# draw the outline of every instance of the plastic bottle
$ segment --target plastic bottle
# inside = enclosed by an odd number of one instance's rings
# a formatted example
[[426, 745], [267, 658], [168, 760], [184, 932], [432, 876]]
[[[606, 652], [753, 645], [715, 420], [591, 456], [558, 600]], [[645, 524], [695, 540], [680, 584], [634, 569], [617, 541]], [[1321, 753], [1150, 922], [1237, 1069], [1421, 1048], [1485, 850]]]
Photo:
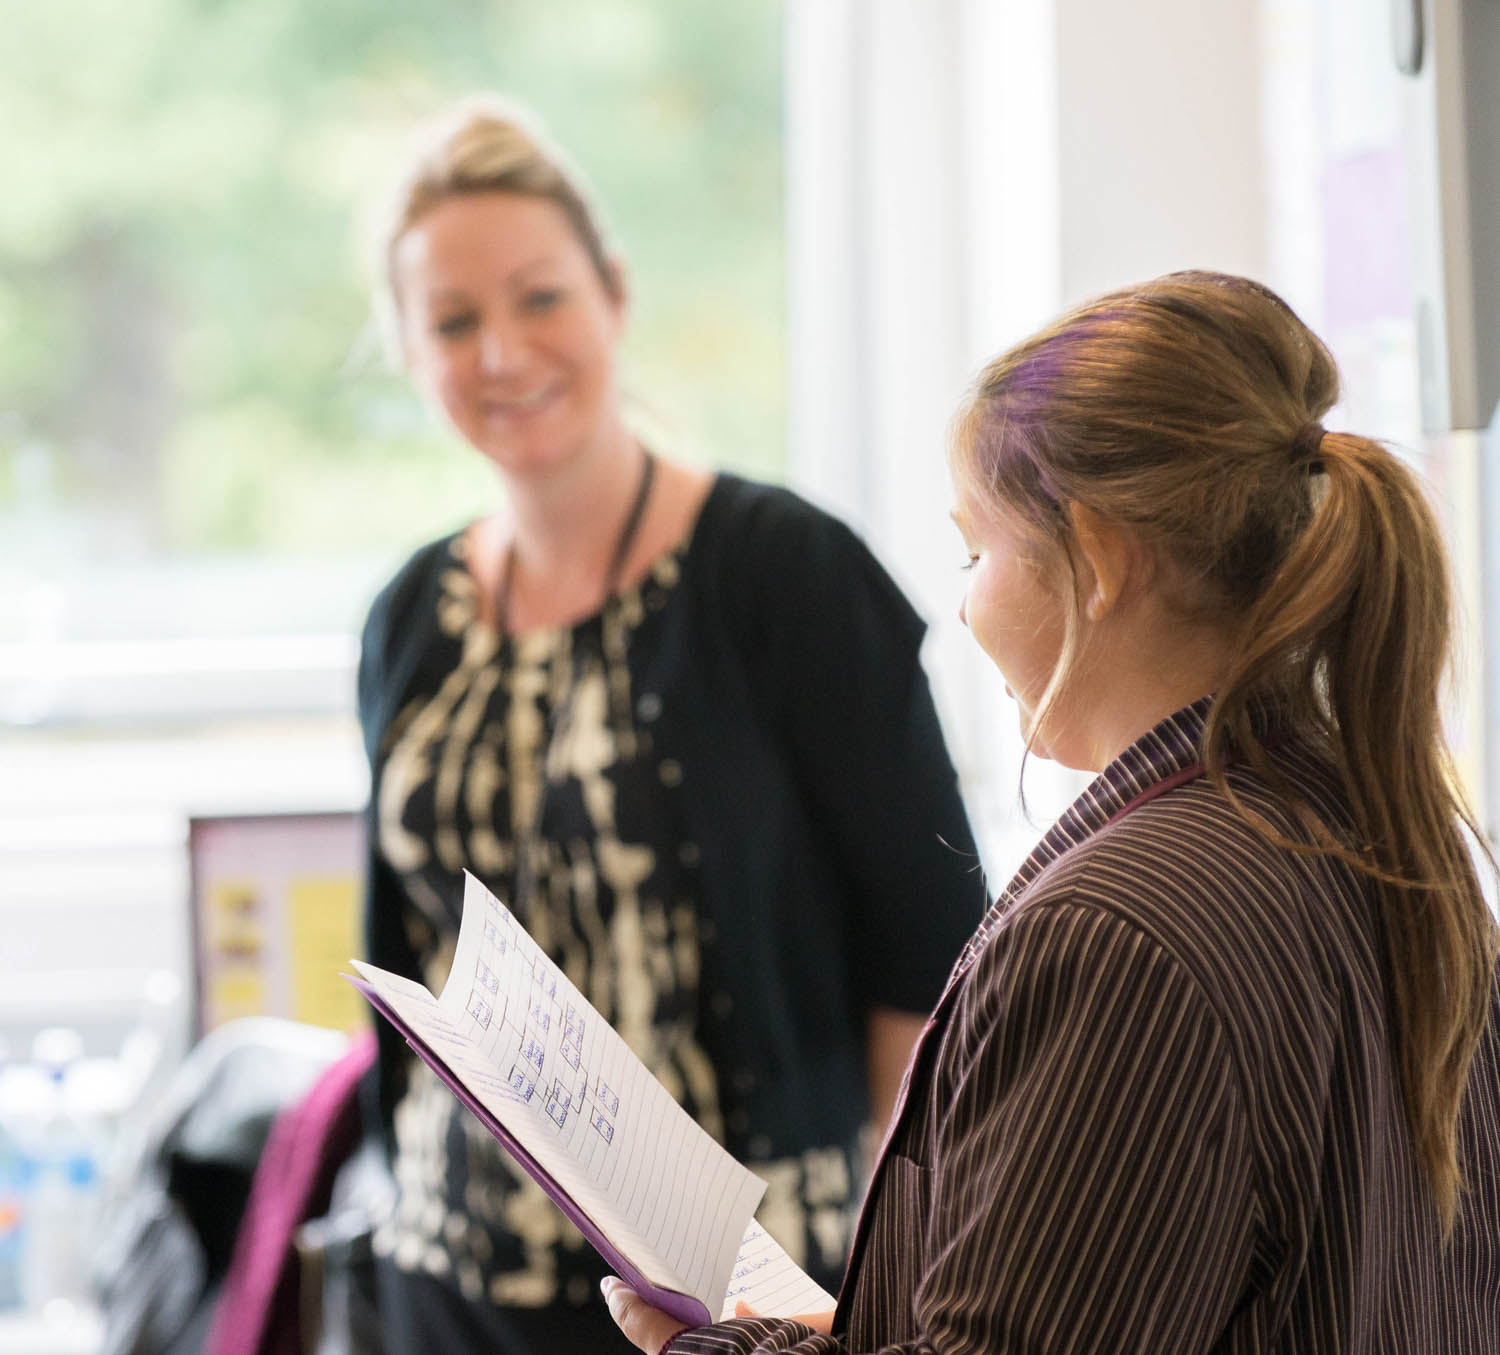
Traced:
[[56, 1318], [85, 1304], [90, 1297], [91, 1268], [98, 1220], [100, 1142], [70, 1091], [70, 1077], [82, 1053], [82, 1041], [74, 1030], [52, 1028], [38, 1033], [33, 1049], [34, 1062], [46, 1072], [47, 1093], [39, 1137], [31, 1148], [35, 1168], [26, 1221], [25, 1293], [28, 1307]]

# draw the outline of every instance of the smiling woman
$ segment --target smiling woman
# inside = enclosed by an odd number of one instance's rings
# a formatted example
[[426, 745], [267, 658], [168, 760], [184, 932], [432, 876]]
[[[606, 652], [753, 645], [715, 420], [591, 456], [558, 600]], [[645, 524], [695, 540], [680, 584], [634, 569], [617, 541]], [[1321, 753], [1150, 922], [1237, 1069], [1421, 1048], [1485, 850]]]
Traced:
[[[431, 127], [390, 215], [386, 311], [412, 377], [500, 478], [500, 506], [418, 551], [376, 600], [363, 636], [359, 705], [371, 767], [368, 957], [387, 970], [438, 983], [452, 956], [467, 869], [497, 892], [683, 1106], [769, 1183], [760, 1219], [793, 1256], [830, 1285], [842, 1266], [868, 1122], [884, 1123], [921, 1017], [983, 901], [967, 825], [918, 656], [923, 624], [849, 529], [789, 492], [695, 469], [649, 446], [625, 414], [618, 373], [627, 313], [625, 275], [576, 176], [529, 116], [494, 98], [469, 99]], [[400, 1190], [376, 1239], [388, 1341], [393, 1352], [597, 1349], [614, 1338], [596, 1283], [603, 1272], [578, 1235], [389, 1031], [382, 1031], [381, 1117]]]
[[[501, 80], [542, 108], [601, 182], [640, 281], [625, 357], [676, 448], [775, 479], [784, 461], [780, 17], [778, 6], [706, 7], [694, 0], [589, 0], [586, 19], [599, 41], [579, 44], [573, 7], [443, 0], [309, 6], [296, 1], [138, 0], [128, 14], [106, 0], [71, 0], [67, 6], [25, 5], [8, 14], [0, 58], [0, 158], [15, 186], [0, 217], [0, 764], [0, 910], [7, 928], [28, 939], [10, 967], [176, 972], [188, 988], [182, 838], [189, 813], [356, 809], [366, 786], [352, 701], [359, 626], [373, 591], [414, 546], [459, 522], [494, 479], [381, 358], [369, 324], [369, 286], [354, 219], [401, 150], [414, 120], [482, 81]], [[108, 926], [78, 925], [107, 909]]]
[[624, 289], [619, 263], [594, 264], [563, 210], [551, 200], [508, 192], [487, 192], [450, 198], [431, 209], [403, 233], [394, 251], [395, 293], [399, 301], [402, 351], [416, 381], [439, 402], [459, 433], [507, 474], [539, 473], [561, 461], [609, 454], [602, 444], [629, 439], [620, 411], [616, 354], [624, 329]]
[[497, 99], [469, 99], [434, 125], [431, 141], [397, 194], [388, 229], [386, 313], [393, 319], [399, 350], [413, 378], [467, 442], [494, 465], [507, 489], [507, 508], [471, 524], [463, 544], [481, 615], [498, 628], [523, 630], [585, 617], [686, 533], [711, 483], [708, 474], [645, 452], [626, 419], [618, 375], [626, 315], [623, 265], [607, 251], [601, 226], [579, 178], [526, 113]]

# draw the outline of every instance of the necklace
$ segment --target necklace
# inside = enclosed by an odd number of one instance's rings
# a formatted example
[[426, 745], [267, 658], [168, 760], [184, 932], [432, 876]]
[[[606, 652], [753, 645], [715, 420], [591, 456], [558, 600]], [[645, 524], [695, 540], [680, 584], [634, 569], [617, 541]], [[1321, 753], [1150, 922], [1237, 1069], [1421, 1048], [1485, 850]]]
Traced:
[[[524, 919], [537, 881], [538, 864], [536, 856], [544, 841], [543, 828], [548, 799], [549, 780], [544, 771], [532, 821], [528, 827], [517, 826], [515, 837], [516, 859], [512, 905]], [[633, 500], [616, 541], [604, 581], [604, 597], [606, 605], [615, 593], [629, 553], [638, 533], [655, 476], [655, 459], [649, 449], [643, 449], [643, 462]], [[513, 541], [506, 549], [496, 590], [496, 627], [501, 638], [509, 634], [509, 606], [515, 553]], [[544, 769], [551, 763], [553, 747], [570, 726], [576, 687], [568, 695], [561, 710], [554, 709], [546, 719], [546, 731], [540, 764]]]
[[[654, 481], [656, 466], [655, 458], [649, 449], [643, 449], [643, 462], [632, 502], [615, 544], [604, 579], [603, 594], [606, 602], [616, 591], [628, 556], [638, 534]], [[497, 582], [495, 610], [497, 631], [502, 636], [510, 634], [509, 615], [515, 563], [515, 547], [513, 539], [505, 549]]]

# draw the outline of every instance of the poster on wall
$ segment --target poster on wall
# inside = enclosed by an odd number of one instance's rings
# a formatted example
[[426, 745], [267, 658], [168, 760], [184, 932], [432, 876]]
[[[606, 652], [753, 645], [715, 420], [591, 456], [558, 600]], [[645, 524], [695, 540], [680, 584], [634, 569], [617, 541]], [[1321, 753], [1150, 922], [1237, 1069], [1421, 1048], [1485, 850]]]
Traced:
[[363, 1002], [341, 975], [351, 957], [361, 953], [359, 923], [364, 825], [360, 815], [352, 813], [195, 817], [189, 821], [189, 842], [198, 1035], [241, 1016], [273, 1015], [340, 1030], [352, 1030], [367, 1021]]

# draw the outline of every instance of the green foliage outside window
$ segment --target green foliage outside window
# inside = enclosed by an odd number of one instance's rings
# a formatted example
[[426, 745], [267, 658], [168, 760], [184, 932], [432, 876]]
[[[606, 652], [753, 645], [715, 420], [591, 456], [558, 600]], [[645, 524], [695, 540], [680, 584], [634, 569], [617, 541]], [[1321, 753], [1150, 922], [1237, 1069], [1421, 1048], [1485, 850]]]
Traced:
[[411, 544], [484, 508], [497, 491], [489, 469], [445, 432], [383, 361], [370, 330], [364, 225], [419, 118], [471, 89], [506, 90], [533, 105], [592, 180], [632, 271], [634, 304], [627, 384], [691, 458], [775, 476], [783, 448], [780, 17], [777, 4], [660, 0], [24, 0], [7, 7], [0, 82], [0, 573], [55, 551], [87, 562], [257, 554], [395, 556]]

